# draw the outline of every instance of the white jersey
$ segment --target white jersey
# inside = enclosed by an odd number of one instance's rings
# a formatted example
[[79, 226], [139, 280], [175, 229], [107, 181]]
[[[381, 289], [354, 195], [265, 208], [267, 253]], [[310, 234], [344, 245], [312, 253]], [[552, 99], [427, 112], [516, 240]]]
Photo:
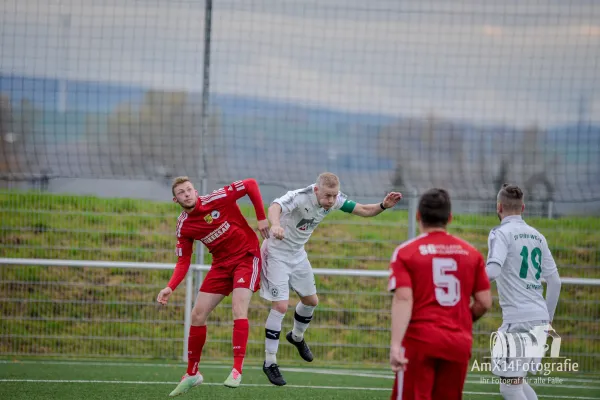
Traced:
[[301, 260], [306, 257], [304, 246], [319, 223], [333, 210], [340, 210], [347, 200], [347, 196], [340, 192], [337, 197], [335, 204], [327, 211], [319, 205], [314, 190], [314, 184], [308, 187], [288, 192], [283, 196], [272, 201], [280, 205], [282, 209], [282, 213], [280, 217], [280, 224], [284, 231], [285, 236], [283, 240], [278, 240], [272, 236], [264, 242], [270, 258], [280, 259], [290, 261]]
[[548, 247], [545, 237], [534, 228], [530, 226], [519, 216], [510, 216], [503, 219], [501, 225], [491, 230], [488, 241], [488, 254], [487, 263], [498, 263], [501, 267], [501, 273], [496, 279], [499, 297], [499, 302], [502, 309], [504, 322], [514, 323], [541, 320], [549, 321], [549, 315], [543, 292], [541, 277], [547, 277], [557, 272], [557, 266]]

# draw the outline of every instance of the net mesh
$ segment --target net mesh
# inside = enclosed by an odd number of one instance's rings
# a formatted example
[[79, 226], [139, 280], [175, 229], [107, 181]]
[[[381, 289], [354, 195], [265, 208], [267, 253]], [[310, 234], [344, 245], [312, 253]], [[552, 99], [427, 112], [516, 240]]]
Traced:
[[[566, 213], [582, 208], [577, 203], [596, 204], [600, 198], [600, 105], [597, 61], [600, 51], [599, 7], [593, 2], [546, 3], [513, 1], [487, 5], [476, 1], [399, 3], [394, 1], [342, 2], [218, 1], [205, 13], [204, 1], [15, 0], [2, 2], [0, 80], [0, 130], [2, 134], [0, 176], [6, 182], [25, 181], [59, 182], [61, 178], [139, 180], [160, 181], [181, 173], [225, 183], [250, 174], [262, 181], [290, 188], [311, 181], [323, 169], [339, 173], [346, 191], [357, 196], [371, 196], [393, 188], [418, 192], [438, 184], [451, 189], [456, 199], [490, 199], [502, 181], [522, 184], [534, 198], [565, 204]], [[109, 183], [88, 183], [100, 193]]]
[[[176, 206], [140, 200], [170, 200], [169, 178], [186, 174], [196, 181], [205, 177], [210, 190], [248, 176], [259, 180], [265, 201], [313, 182], [318, 173], [328, 170], [341, 176], [342, 190], [357, 200], [381, 198], [385, 192], [396, 188], [412, 198], [433, 185], [450, 189], [456, 214], [451, 229], [486, 252], [486, 235], [496, 222], [494, 197], [501, 183], [508, 181], [521, 185], [527, 194], [527, 218], [546, 235], [563, 277], [599, 278], [598, 220], [589, 216], [600, 212], [600, 68], [600, 5], [591, 1], [418, 2], [336, 0], [298, 2], [270, 0], [237, 1], [135, 0], [7, 0], [0, 2], [0, 187], [9, 190], [0, 192], [0, 256], [9, 257], [156, 262], [173, 262], [173, 234], [177, 213]], [[129, 357], [180, 357], [183, 332], [181, 290], [167, 311], [154, 306], [154, 297], [171, 272], [14, 266], [0, 268], [0, 353]], [[314, 351], [323, 360], [382, 362], [387, 358], [389, 297], [380, 280], [324, 277], [318, 281], [322, 306], [312, 326]], [[407, 212], [387, 213], [379, 219], [367, 220], [329, 216], [306, 247], [313, 266], [327, 268], [386, 269], [394, 246], [408, 238]], [[599, 371], [598, 299], [592, 287], [564, 286], [556, 317], [567, 355], [580, 358], [586, 371]], [[215, 346], [207, 346], [209, 357], [229, 357], [230, 309], [227, 302], [213, 316]], [[261, 358], [263, 305], [253, 304], [250, 355]], [[500, 322], [497, 310], [477, 327], [475, 348], [482, 354], [488, 335]], [[132, 198], [115, 200], [16, 191], [35, 188], [53, 192]], [[282, 346], [282, 359], [294, 357], [289, 348]], [[533, 216], [566, 216], [558, 219], [538, 219]], [[253, 214], [247, 207], [244, 211], [254, 225]]]

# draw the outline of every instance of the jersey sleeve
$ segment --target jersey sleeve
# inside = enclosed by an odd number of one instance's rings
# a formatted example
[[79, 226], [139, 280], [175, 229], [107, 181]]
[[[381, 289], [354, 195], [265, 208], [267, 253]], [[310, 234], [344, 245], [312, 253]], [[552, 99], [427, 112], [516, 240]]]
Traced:
[[356, 202], [353, 201], [349, 199], [347, 195], [339, 191], [336, 201], [332, 207], [333, 210], [340, 210], [344, 212], [351, 213], [356, 205]]
[[181, 282], [185, 277], [189, 269], [191, 262], [191, 258], [193, 251], [193, 240], [186, 237], [178, 237], [176, 248], [176, 254], [178, 258], [174, 271], [170, 280], [168, 286], [174, 291]]
[[504, 234], [498, 229], [493, 229], [490, 233], [488, 239], [488, 252], [487, 263], [496, 263], [503, 266], [508, 254], [508, 248], [509, 246], [508, 241]]
[[390, 264], [390, 274], [388, 284], [388, 291], [394, 292], [397, 288], [404, 287], [408, 287], [412, 288], [412, 282], [410, 274], [405, 263], [401, 257], [401, 249], [399, 246], [394, 252]]
[[557, 266], [550, 250], [546, 240], [544, 236], [543, 240], [542, 261], [541, 269], [542, 267], [542, 276], [545, 278], [554, 274], [557, 270]]
[[286, 214], [291, 212], [295, 209], [299, 207], [299, 194], [295, 191], [288, 191], [286, 194], [280, 197], [273, 200], [273, 203], [276, 203], [280, 205], [282, 209], [282, 213], [286, 213]]
[[488, 290], [491, 288], [490, 282], [486, 271], [485, 262], [483, 257], [479, 251], [476, 251], [476, 268], [475, 283], [473, 289], [473, 294], [481, 291]]
[[255, 179], [246, 179], [234, 182], [224, 188], [227, 200], [234, 202], [247, 195], [252, 202], [258, 220], [266, 220], [266, 215], [264, 209], [264, 205], [258, 184]]

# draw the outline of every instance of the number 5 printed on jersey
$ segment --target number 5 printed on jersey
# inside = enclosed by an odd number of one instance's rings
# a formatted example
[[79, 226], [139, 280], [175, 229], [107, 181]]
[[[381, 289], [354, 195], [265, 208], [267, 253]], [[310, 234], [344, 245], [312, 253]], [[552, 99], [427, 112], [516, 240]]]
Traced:
[[433, 278], [435, 286], [435, 293], [436, 299], [441, 306], [455, 306], [460, 300], [460, 281], [453, 275], [449, 273], [458, 270], [457, 262], [451, 258], [432, 258]]

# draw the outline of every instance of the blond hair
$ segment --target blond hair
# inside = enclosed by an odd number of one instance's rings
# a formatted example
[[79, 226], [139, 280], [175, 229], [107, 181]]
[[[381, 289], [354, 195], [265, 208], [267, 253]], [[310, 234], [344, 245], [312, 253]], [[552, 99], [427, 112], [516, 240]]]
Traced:
[[190, 179], [186, 176], [177, 176], [179, 177], [175, 177], [172, 182], [172, 193], [174, 197], [175, 195], [175, 188], [181, 184], [182, 184], [186, 182], [190, 182]]
[[339, 179], [335, 174], [328, 172], [324, 172], [319, 175], [316, 181], [316, 186], [320, 188], [323, 187], [330, 188], [334, 188], [339, 187], [340, 184]]
[[500, 190], [497, 196], [497, 202], [502, 205], [503, 209], [509, 212], [521, 212], [524, 202], [524, 196], [523, 192], [517, 185], [513, 185], [505, 183]]

